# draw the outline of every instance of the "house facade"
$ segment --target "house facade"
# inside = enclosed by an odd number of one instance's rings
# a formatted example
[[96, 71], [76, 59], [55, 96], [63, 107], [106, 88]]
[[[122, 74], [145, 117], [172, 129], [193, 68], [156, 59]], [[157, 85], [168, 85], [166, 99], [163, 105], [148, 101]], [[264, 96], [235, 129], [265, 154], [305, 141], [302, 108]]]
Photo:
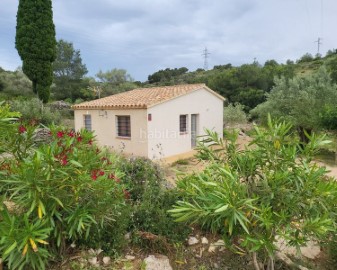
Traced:
[[223, 124], [223, 104], [224, 98], [210, 89], [205, 84], [192, 84], [163, 87], [142, 88], [79, 104], [73, 106], [75, 117], [75, 129], [79, 130], [83, 128], [94, 131], [99, 144], [129, 154], [147, 157], [151, 159], [158, 159], [170, 157], [191, 151], [197, 144], [198, 137], [205, 134], [204, 129], [214, 130], [222, 136]]

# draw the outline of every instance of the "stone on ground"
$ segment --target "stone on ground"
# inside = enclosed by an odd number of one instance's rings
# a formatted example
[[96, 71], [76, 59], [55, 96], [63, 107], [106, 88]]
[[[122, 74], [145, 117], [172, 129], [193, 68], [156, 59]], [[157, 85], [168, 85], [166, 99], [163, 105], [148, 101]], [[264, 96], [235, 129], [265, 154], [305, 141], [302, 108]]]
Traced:
[[144, 259], [145, 265], [145, 270], [173, 270], [169, 262], [169, 260], [167, 256], [161, 255], [149, 255], [148, 257]]
[[200, 242], [199, 241], [196, 237], [189, 237], [188, 242], [189, 245], [194, 245]]

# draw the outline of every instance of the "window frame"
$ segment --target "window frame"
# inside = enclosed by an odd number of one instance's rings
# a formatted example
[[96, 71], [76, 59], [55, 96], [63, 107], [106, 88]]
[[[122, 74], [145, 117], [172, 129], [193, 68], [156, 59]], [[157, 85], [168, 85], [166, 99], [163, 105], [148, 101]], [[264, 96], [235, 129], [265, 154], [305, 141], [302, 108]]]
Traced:
[[[116, 115], [116, 137], [119, 138], [127, 139], [131, 139], [132, 134], [131, 129], [131, 116], [129, 115]], [[121, 120], [124, 119], [124, 122], [121, 123]], [[122, 131], [121, 129], [122, 127]]]
[[[180, 114], [179, 117], [179, 131], [181, 135], [184, 134], [188, 134], [188, 114]], [[183, 118], [185, 118], [185, 121], [182, 121]]]
[[[92, 131], [92, 119], [91, 114], [84, 114], [83, 117], [84, 129], [86, 129], [88, 131]], [[88, 122], [88, 118], [90, 121], [89, 120], [90, 128], [87, 127], [89, 127]]]

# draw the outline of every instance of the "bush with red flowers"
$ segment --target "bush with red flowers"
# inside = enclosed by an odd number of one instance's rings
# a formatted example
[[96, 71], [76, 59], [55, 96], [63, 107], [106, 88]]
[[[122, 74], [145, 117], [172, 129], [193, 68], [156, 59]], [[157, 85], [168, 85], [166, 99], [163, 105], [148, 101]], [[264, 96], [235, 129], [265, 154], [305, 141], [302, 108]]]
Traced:
[[11, 208], [6, 206], [6, 202], [0, 202], [0, 252], [5, 263], [10, 269], [18, 269], [22, 267], [32, 269], [44, 269], [49, 259], [61, 255], [66, 249], [67, 244], [85, 239], [93, 235], [98, 236], [108, 228], [112, 230], [118, 226], [118, 221], [125, 206], [125, 201], [129, 197], [128, 192], [119, 179], [123, 176], [116, 166], [117, 157], [99, 148], [93, 143], [94, 139], [92, 133], [85, 130], [78, 132], [59, 128], [54, 126], [50, 128], [51, 143], [33, 147], [34, 127], [21, 123], [9, 122], [5, 125], [0, 125], [0, 133], [11, 126], [11, 136], [6, 137], [7, 142], [0, 140], [10, 154], [10, 158], [0, 159], [0, 193], [4, 194], [6, 200], [16, 207]]

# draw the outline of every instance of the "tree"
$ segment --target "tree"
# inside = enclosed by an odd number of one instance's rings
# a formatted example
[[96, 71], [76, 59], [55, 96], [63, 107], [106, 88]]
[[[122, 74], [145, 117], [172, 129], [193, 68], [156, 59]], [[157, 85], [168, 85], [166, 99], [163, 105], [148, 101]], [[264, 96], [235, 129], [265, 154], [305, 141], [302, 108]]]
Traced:
[[13, 71], [8, 71], [0, 72], [0, 84], [3, 83], [3, 89], [0, 89], [4, 95], [5, 95], [10, 98], [11, 97], [20, 96], [29, 97], [33, 97], [34, 93], [31, 91], [32, 87], [32, 83], [22, 71], [19, 67], [16, 71], [12, 72]]
[[52, 0], [20, 0], [17, 15], [16, 38], [15, 46], [23, 62], [22, 70], [32, 82], [33, 86], [33, 92], [45, 103], [48, 101], [50, 93], [50, 87], [52, 83], [52, 63], [56, 57], [56, 50], [55, 27], [53, 21], [52, 4]]
[[267, 263], [267, 270], [273, 270], [275, 253], [277, 249], [276, 240], [281, 237], [288, 245], [298, 247], [305, 245], [310, 240], [327, 240], [330, 233], [335, 233], [337, 182], [326, 177], [327, 170], [318, 166], [311, 161], [318, 148], [328, 143], [323, 136], [313, 135], [309, 144], [301, 148], [298, 141], [293, 138], [291, 124], [284, 122], [274, 122], [269, 118], [267, 129], [255, 128], [250, 148], [239, 150], [236, 144], [238, 133], [227, 134], [227, 144], [215, 133], [211, 131], [197, 151], [200, 158], [208, 160], [210, 164], [203, 172], [185, 177], [178, 183], [178, 187], [181, 191], [182, 199], [176, 203], [174, 209], [170, 211], [177, 221], [200, 224], [206, 229], [221, 233], [227, 247], [231, 250], [238, 253], [247, 253], [251, 255], [256, 270], [261, 269], [257, 256]]
[[130, 74], [129, 75], [125, 69], [119, 69], [115, 68], [104, 72], [101, 70], [96, 74], [96, 76], [101, 82], [105, 83], [109, 83], [117, 85], [125, 82], [129, 82], [133, 81], [133, 80]]
[[127, 91], [132, 89], [137, 88], [137, 84], [133, 83], [133, 79], [131, 76], [126, 70], [122, 69], [115, 69], [117, 68], [104, 72], [100, 70], [96, 75], [96, 76], [99, 80], [100, 81], [99, 86], [101, 89], [101, 93], [105, 96]]
[[55, 96], [60, 99], [71, 98], [73, 101], [77, 98], [81, 97], [81, 89], [87, 85], [83, 83], [83, 76], [88, 73], [88, 71], [85, 64], [82, 63], [82, 59], [81, 57], [80, 50], [75, 50], [72, 43], [61, 39], [57, 43], [57, 56], [55, 61], [53, 64], [53, 68], [55, 87], [53, 92]]
[[185, 67], [180, 67], [182, 68], [175, 68], [173, 69], [167, 68], [164, 70], [160, 70], [148, 76], [148, 80], [150, 84], [152, 83], [156, 83], [168, 81], [177, 77], [181, 75], [186, 73], [189, 70]]
[[266, 122], [269, 113], [274, 117], [279, 118], [281, 117], [292, 123], [294, 127], [298, 129], [302, 142], [307, 142], [307, 137], [305, 133], [310, 134], [313, 129], [318, 129], [320, 126], [320, 113], [324, 107], [330, 104], [333, 105], [337, 103], [337, 86], [333, 83], [324, 67], [322, 67], [316, 73], [306, 76], [297, 76], [292, 79], [288, 79], [284, 77], [275, 79], [275, 85], [269, 94], [267, 94], [267, 100], [251, 111], [252, 114], [258, 116], [262, 122]]

